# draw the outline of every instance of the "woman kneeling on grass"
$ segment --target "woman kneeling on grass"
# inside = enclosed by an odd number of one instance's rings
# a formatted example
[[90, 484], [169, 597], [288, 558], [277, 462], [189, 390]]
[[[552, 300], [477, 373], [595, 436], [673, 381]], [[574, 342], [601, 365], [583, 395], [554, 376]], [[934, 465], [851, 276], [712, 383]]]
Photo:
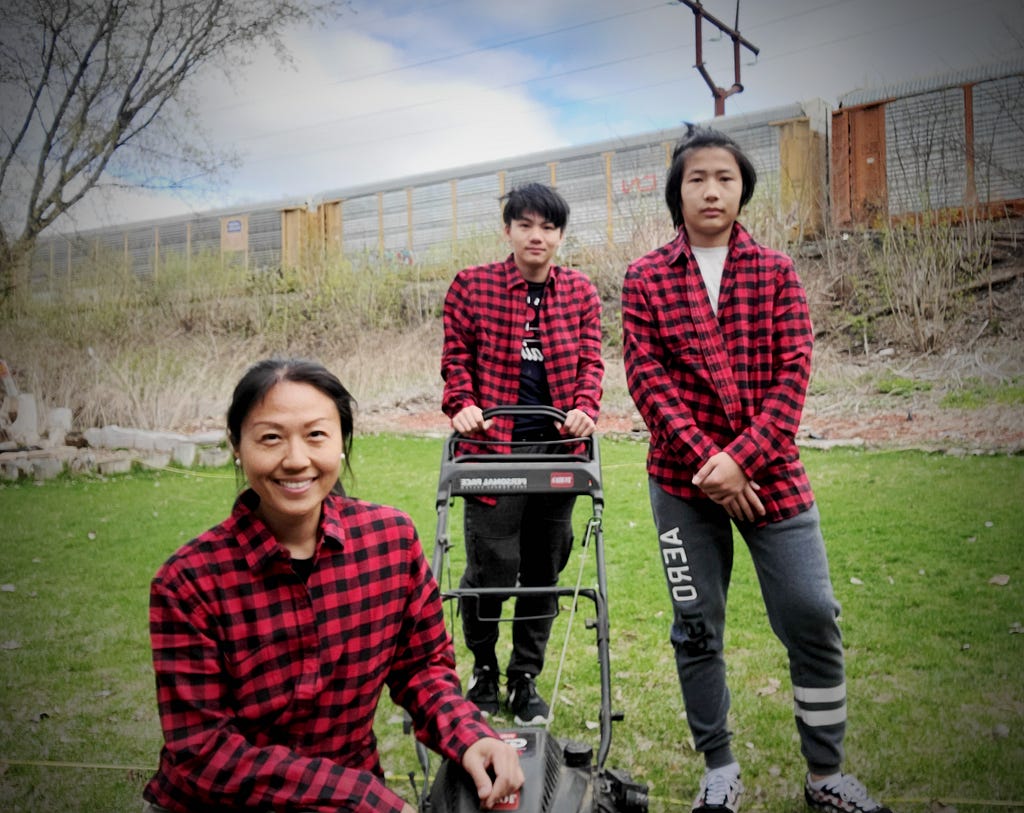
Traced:
[[160, 717], [165, 741], [158, 770], [144, 790], [144, 811], [182, 813], [206, 811], [349, 811], [415, 813], [415, 808], [385, 786], [372, 726], [376, 705], [386, 685], [393, 700], [409, 712], [420, 740], [461, 764], [475, 781], [482, 806], [488, 809], [520, 788], [523, 778], [516, 751], [497, 738], [476, 707], [462, 697], [438, 591], [410, 517], [396, 509], [346, 498], [338, 476], [352, 444], [352, 398], [336, 377], [317, 363], [293, 360], [265, 360], [252, 367], [237, 384], [227, 416], [229, 439], [248, 488], [238, 497], [230, 517], [178, 550], [159, 570], [151, 585], [150, 628]]

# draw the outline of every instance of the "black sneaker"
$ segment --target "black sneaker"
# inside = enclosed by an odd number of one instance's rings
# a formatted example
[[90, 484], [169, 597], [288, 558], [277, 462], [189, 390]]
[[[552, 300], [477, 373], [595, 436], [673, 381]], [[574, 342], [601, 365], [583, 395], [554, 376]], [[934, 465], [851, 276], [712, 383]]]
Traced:
[[497, 714], [499, 708], [498, 687], [498, 678], [496, 670], [488, 666], [474, 668], [467, 693], [466, 698], [475, 704], [486, 717]]
[[510, 678], [508, 686], [509, 692], [508, 703], [516, 724], [525, 726], [546, 725], [550, 720], [550, 713], [549, 706], [537, 692], [534, 677], [528, 673]]
[[882, 805], [870, 797], [865, 787], [852, 774], [840, 774], [840, 778], [819, 788], [812, 787], [809, 775], [805, 780], [805, 801], [810, 808], [828, 813], [892, 813], [891, 809]]

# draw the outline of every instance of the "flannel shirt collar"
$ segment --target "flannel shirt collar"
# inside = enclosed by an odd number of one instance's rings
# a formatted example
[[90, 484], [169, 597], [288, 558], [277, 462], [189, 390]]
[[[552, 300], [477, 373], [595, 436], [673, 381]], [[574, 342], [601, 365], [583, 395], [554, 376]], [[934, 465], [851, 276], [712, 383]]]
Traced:
[[[279, 544], [271, 532], [256, 513], [259, 503], [259, 496], [250, 487], [240, 494], [234, 504], [231, 517], [235, 536], [238, 541], [249, 568], [255, 573], [272, 566], [275, 562], [283, 559], [285, 548]], [[327, 544], [339, 550], [343, 548], [344, 536], [342, 517], [344, 498], [330, 495], [322, 504], [317, 555], [321, 553], [322, 547]]]
[[[506, 276], [506, 285], [509, 290], [519, 287], [525, 288], [527, 284], [524, 278], [516, 265], [514, 258], [514, 254], [510, 253], [503, 264], [503, 266]], [[549, 271], [549, 275], [545, 285], [546, 287], [555, 288], [557, 279], [562, 269], [558, 265], [552, 264]]]
[[[665, 247], [668, 263], [672, 265], [684, 265], [693, 260], [693, 257], [685, 227], [680, 225], [676, 237]], [[751, 236], [737, 220], [733, 226], [730, 238], [728, 256], [736, 258], [742, 257], [756, 249], [756, 244]]]

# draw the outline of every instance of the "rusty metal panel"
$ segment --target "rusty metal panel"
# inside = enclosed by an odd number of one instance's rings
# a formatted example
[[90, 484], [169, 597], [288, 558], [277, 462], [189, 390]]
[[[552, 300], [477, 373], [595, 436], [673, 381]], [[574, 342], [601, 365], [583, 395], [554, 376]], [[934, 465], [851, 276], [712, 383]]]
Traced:
[[834, 225], [839, 228], [877, 225], [887, 214], [885, 131], [884, 106], [872, 106], [834, 111], [832, 127], [832, 200]]
[[853, 219], [863, 225], [876, 226], [887, 219], [888, 212], [886, 183], [885, 108], [881, 106], [870, 106], [855, 111], [851, 119], [851, 184]]
[[832, 221], [835, 228], [845, 228], [853, 225], [851, 181], [850, 172], [851, 161], [850, 152], [850, 122], [851, 110], [838, 110], [833, 113], [831, 127], [832, 140], [831, 159], [831, 178], [830, 176]]

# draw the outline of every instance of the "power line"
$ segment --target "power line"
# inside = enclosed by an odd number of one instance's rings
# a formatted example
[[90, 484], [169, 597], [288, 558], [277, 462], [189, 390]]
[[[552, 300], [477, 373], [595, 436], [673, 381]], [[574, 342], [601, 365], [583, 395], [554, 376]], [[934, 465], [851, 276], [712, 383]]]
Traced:
[[[300, 127], [285, 128], [255, 135], [239, 137], [236, 141], [241, 142], [278, 138], [312, 130], [382, 116], [392, 115], [454, 100], [454, 96], [441, 96], [433, 99], [347, 116], [339, 117]], [[482, 91], [506, 90], [555, 79], [665, 54], [689, 47], [689, 42], [657, 51], [647, 51], [639, 55], [592, 63], [561, 72], [503, 84], [483, 87]], [[866, 36], [870, 36], [912, 23], [908, 22], [895, 25], [882, 25], [867, 31], [853, 32], [847, 35], [764, 57], [765, 61], [777, 59]], [[665, 82], [637, 84], [610, 93], [597, 95], [560, 104], [550, 104], [551, 108], [562, 108], [577, 104], [624, 96], [630, 93], [665, 85], [679, 79], [674, 78]], [[446, 126], [424, 128], [385, 138], [389, 140], [406, 135], [423, 135], [457, 129], [457, 125]], [[756, 26], [755, 30], [822, 10], [814, 9], [803, 12], [784, 15]], [[291, 153], [276, 152], [272, 157], [250, 160], [251, 164], [278, 161], [291, 155], [310, 154], [308, 149]], [[351, 141], [313, 152], [323, 152], [341, 147], [361, 146], [383, 140], [376, 137]], [[580, 27], [586, 24], [548, 31], [547, 34]], [[834, 7], [850, 0], [839, 0], [822, 8]], [[518, 40], [536, 38], [543, 35], [538, 34]]]
[[534, 41], [611, 21], [644, 13], [665, 6], [664, 1], [654, 5], [590, 20], [575, 24], [507, 40], [492, 44], [414, 62], [379, 71], [342, 78], [328, 84], [342, 84], [371, 78], [375, 78], [490, 51], [498, 50], [512, 46]]
[[[444, 96], [409, 104], [330, 119], [307, 125], [272, 132], [241, 137], [235, 141], [250, 141], [300, 133], [323, 127], [336, 125], [374, 117], [399, 113], [443, 102], [456, 100], [456, 96]], [[688, 43], [658, 50], [648, 50], [639, 55], [608, 60], [558, 72], [502, 84], [481, 87], [481, 92], [507, 90], [541, 82], [550, 81], [581, 73], [672, 53], [687, 48]], [[570, 104], [577, 104], [581, 102], [616, 96], [648, 87], [658, 86], [677, 81], [674, 77], [666, 82], [660, 82], [653, 85], [632, 85], [628, 88], [608, 94], [600, 94], [589, 99], [574, 99]]]
[[[406, 71], [437, 64], [491, 51], [495, 51], [557, 35], [648, 12], [666, 6], [665, 1], [656, 4], [629, 11], [589, 20], [571, 25], [544, 31], [495, 43], [437, 56], [381, 70], [347, 76], [324, 83], [325, 87], [335, 86], [387, 76]], [[232, 104], [219, 106], [219, 110], [230, 110], [245, 106], [252, 102], [245, 101]], [[262, 103], [263, 98], [253, 100]]]
[[[473, 54], [496, 50], [617, 19], [666, 7], [679, 7], [669, 1], [632, 11], [607, 16], [504, 41], [412, 63], [386, 70], [343, 78], [339, 83], [352, 82], [395, 73], [430, 64], [434, 65]], [[451, 101], [456, 97], [443, 95], [432, 99], [353, 115], [334, 118], [299, 127], [289, 127], [236, 139], [240, 142], [271, 139], [376, 117], [390, 116]], [[689, 47], [689, 41], [657, 52], [649, 50], [639, 55], [587, 63], [575, 68], [518, 81], [483, 87], [482, 92], [507, 90], [649, 58]], [[914, 24], [924, 18], [919, 15], [912, 20], [894, 24], [890, 22], [866, 31], [852, 32], [846, 35], [781, 52], [774, 52], [761, 59], [774, 60]], [[621, 96], [679, 81], [677, 76], [669, 80], [653, 83], [635, 83], [627, 88], [561, 103], [549, 104], [549, 108], [558, 109]], [[764, 30], [770, 26], [807, 16], [849, 3], [849, 0], [835, 0], [819, 7], [781, 15], [751, 27], [752, 31]], [[456, 129], [458, 125], [444, 125], [437, 127], [426, 127], [385, 138], [389, 140], [406, 136], [420, 136]], [[319, 152], [380, 142], [381, 138], [375, 136], [336, 144]], [[291, 155], [310, 154], [308, 149], [276, 153], [272, 157], [251, 159], [251, 164], [283, 160]]]

